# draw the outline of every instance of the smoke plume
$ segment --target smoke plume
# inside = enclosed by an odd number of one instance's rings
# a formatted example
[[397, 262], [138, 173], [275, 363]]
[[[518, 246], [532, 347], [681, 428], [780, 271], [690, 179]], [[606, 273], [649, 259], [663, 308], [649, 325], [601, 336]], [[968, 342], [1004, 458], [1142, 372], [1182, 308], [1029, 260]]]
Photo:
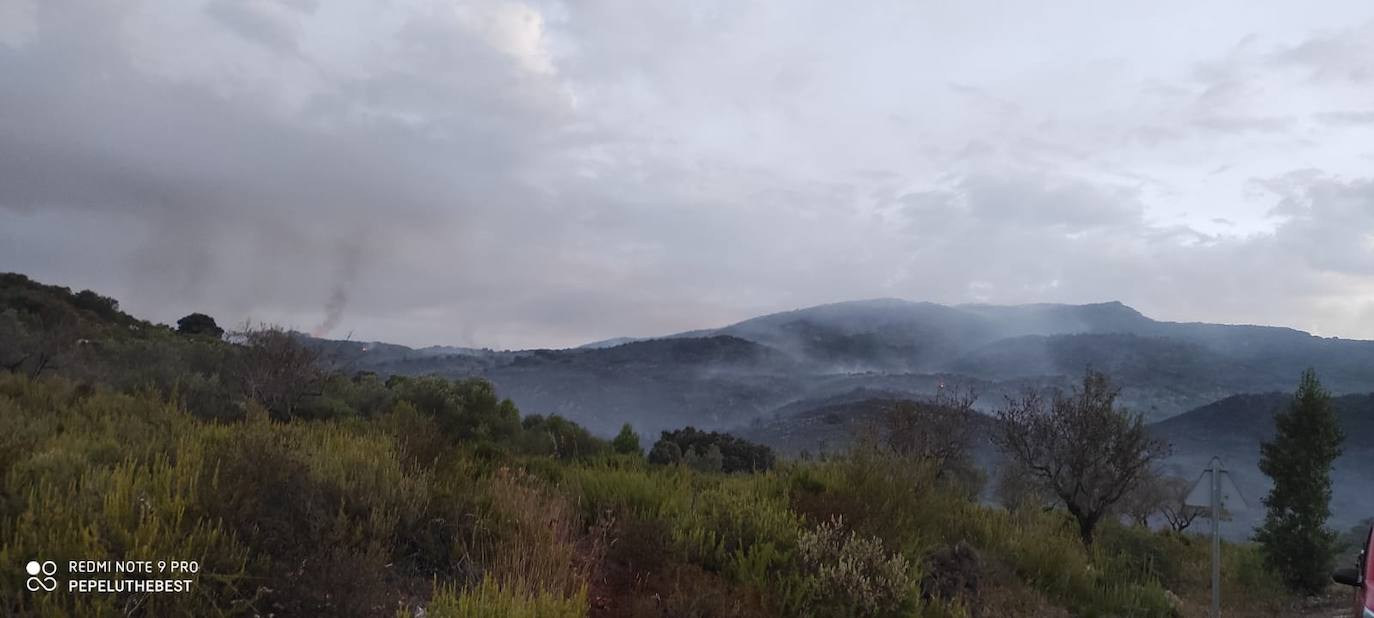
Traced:
[[324, 307], [324, 319], [310, 332], [313, 337], [324, 337], [341, 324], [349, 299], [349, 289], [357, 278], [361, 252], [361, 245], [356, 242], [349, 242], [341, 246], [339, 259], [336, 263], [336, 277], [329, 297]]

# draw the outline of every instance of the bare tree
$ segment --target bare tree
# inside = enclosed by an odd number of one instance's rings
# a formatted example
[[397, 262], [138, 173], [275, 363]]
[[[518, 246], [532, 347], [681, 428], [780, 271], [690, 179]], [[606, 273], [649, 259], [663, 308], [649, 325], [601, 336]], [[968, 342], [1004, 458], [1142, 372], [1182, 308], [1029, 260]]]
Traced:
[[1081, 388], [1076, 388], [1068, 395], [1056, 391], [1048, 403], [1038, 392], [1028, 391], [1019, 399], [1009, 399], [1006, 406], [997, 413], [999, 423], [993, 435], [994, 443], [1010, 458], [1022, 466], [1062, 503], [1078, 524], [1080, 536], [1085, 545], [1090, 545], [1098, 523], [1168, 451], [1167, 445], [1149, 435], [1140, 416], [1115, 407], [1118, 391], [1104, 374], [1088, 369]]
[[923, 401], [905, 400], [892, 404], [882, 416], [883, 442], [897, 456], [918, 458], [931, 462], [935, 467], [937, 478], [956, 469], [969, 467], [969, 457], [976, 420], [973, 406], [976, 396], [972, 389], [947, 389], [941, 388], [933, 399]]
[[1134, 525], [1148, 528], [1150, 517], [1162, 511], [1169, 498], [1168, 489], [1165, 484], [1166, 479], [1158, 474], [1151, 470], [1146, 470], [1140, 477], [1135, 485], [1125, 494], [1117, 505], [1116, 512], [1125, 517]]
[[1175, 477], [1166, 477], [1162, 482], [1164, 487], [1165, 499], [1161, 506], [1160, 511], [1171, 529], [1177, 532], [1183, 532], [1198, 518], [1206, 515], [1207, 509], [1186, 504], [1186, 497], [1191, 485], [1186, 479]]
[[244, 396], [261, 404], [277, 420], [286, 420], [294, 416], [296, 409], [305, 398], [320, 395], [326, 376], [319, 363], [319, 352], [303, 344], [294, 334], [274, 326], [246, 327], [232, 338], [241, 345], [235, 368], [236, 379]]
[[[1142, 476], [1137, 485], [1122, 498], [1118, 509], [1119, 513], [1128, 517], [1131, 522], [1140, 526], [1148, 526], [1149, 518], [1156, 514], [1162, 515], [1170, 529], [1179, 532], [1186, 530], [1194, 520], [1207, 515], [1207, 509], [1186, 504], [1186, 499], [1191, 483], [1185, 479], [1175, 476], [1164, 476], [1151, 472]], [[1223, 513], [1223, 519], [1229, 518], [1227, 514]]]

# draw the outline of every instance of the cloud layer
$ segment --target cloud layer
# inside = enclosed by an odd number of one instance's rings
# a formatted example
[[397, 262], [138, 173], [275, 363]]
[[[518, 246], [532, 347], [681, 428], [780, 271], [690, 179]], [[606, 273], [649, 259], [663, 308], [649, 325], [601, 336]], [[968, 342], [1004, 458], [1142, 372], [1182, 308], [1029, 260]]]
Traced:
[[615, 335], [649, 335], [724, 324], [761, 312], [878, 295], [947, 302], [1086, 302], [1117, 299], [1164, 319], [1285, 324], [1328, 335], [1374, 338], [1374, 123], [1374, 11], [1363, 1], [1259, 10], [1254, 3], [1163, 3], [1106, 11], [1097, 3], [990, 8], [979, 3], [708, 3], [275, 0], [91, 3], [60, 0], [0, 0], [0, 268], [115, 295], [129, 310], [162, 321], [205, 310], [225, 322], [265, 320], [365, 339], [510, 347], [570, 345]]

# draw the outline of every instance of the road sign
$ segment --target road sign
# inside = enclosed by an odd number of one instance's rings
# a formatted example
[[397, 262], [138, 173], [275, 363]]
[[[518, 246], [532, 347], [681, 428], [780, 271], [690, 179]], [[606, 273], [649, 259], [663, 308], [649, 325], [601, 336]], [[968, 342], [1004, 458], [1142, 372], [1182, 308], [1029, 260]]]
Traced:
[[[1218, 480], [1218, 491], [1219, 507], [1226, 512], [1236, 512], [1245, 510], [1247, 505], [1227, 470], [1221, 468]], [[1212, 507], [1212, 476], [1213, 472], [1210, 468], [1203, 471], [1199, 478], [1192, 486], [1186, 496], [1184, 503], [1188, 506], [1207, 508]]]

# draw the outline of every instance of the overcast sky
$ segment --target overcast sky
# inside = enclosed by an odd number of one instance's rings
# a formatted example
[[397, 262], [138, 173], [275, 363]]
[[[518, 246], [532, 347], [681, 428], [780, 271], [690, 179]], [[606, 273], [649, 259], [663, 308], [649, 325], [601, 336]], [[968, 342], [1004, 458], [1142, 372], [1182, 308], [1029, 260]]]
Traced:
[[1374, 339], [1374, 2], [1080, 2], [588, 1], [548, 2], [321, 0], [0, 0], [0, 269], [114, 296], [132, 313], [164, 323], [201, 310], [229, 325], [248, 319], [412, 345], [563, 346], [619, 335], [644, 336], [726, 324], [762, 313], [842, 300], [888, 296], [940, 302], [1125, 302], [1158, 319], [1289, 325], [1324, 335]]

